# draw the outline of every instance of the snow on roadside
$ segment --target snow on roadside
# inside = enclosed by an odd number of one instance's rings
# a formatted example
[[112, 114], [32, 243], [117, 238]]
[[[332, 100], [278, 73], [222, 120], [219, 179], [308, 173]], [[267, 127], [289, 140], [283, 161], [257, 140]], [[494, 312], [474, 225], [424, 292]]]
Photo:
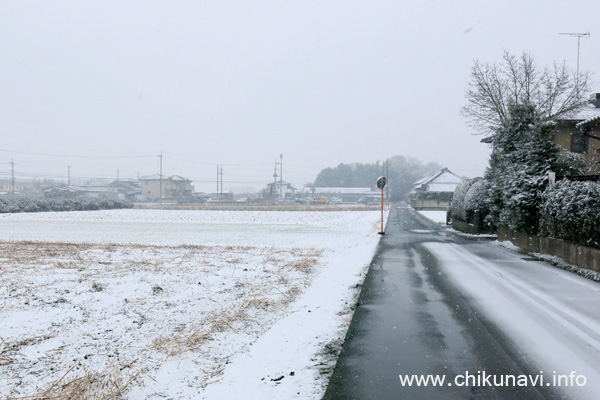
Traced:
[[447, 212], [445, 211], [434, 211], [436, 210], [428, 211], [422, 210], [418, 210], [417, 209], [418, 213], [435, 222], [442, 225], [446, 225], [447, 217]]
[[[360, 290], [359, 287], [368, 268], [369, 260], [365, 259], [363, 249], [357, 247], [338, 254], [331, 254], [325, 262], [329, 266], [317, 276], [308, 290], [295, 302], [289, 315], [278, 322], [252, 346], [251, 350], [234, 359], [226, 368], [223, 381], [218, 384], [209, 386], [202, 394], [202, 399], [219, 400], [238, 398], [241, 391], [245, 398], [260, 399], [320, 399], [323, 395], [330, 375], [334, 367]], [[355, 262], [362, 259], [362, 263]]]
[[[597, 399], [600, 386], [600, 313], [597, 306], [600, 297], [599, 284], [541, 262], [523, 260], [519, 254], [514, 258], [503, 253], [493, 254], [494, 248], [488, 249], [494, 257], [482, 258], [457, 244], [425, 243], [425, 247], [441, 260], [442, 273], [448, 277], [492, 323], [500, 326], [518, 348], [525, 360], [532, 360], [545, 374], [546, 386], [552, 385], [563, 391], [565, 398]], [[579, 376], [583, 384], [558, 385], [552, 380], [559, 376], [572, 374]]]
[[242, 390], [249, 399], [303, 398], [312, 399], [321, 397], [351, 316], [351, 308], [378, 240], [378, 211], [316, 212], [235, 212], [120, 210], [96, 212], [3, 215], [0, 235], [1, 239], [38, 240], [43, 236], [48, 242], [11, 241], [0, 244], [0, 299], [0, 393], [15, 397], [39, 394], [52, 395], [68, 382], [80, 398], [121, 387], [127, 398], [224, 399]]
[[[574, 265], [567, 262], [563, 259], [559, 257], [541, 253], [529, 253], [533, 256], [552, 265], [565, 270], [578, 274], [587, 278], [595, 281], [600, 282], [600, 272], [585, 268]], [[493, 243], [496, 243], [498, 245], [517, 252], [523, 252], [520, 248], [509, 241], [497, 241]]]
[[600, 283], [600, 272], [585, 268], [581, 267], [568, 263], [562, 258], [541, 253], [532, 253], [533, 256], [552, 265], [580, 275]]

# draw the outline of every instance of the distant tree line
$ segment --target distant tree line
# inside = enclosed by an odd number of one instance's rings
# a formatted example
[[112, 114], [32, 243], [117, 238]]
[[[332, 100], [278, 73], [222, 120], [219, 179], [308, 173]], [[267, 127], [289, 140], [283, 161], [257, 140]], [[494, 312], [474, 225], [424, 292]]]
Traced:
[[126, 200], [106, 199], [87, 199], [83, 198], [73, 199], [39, 199], [17, 198], [2, 198], [0, 201], [0, 213], [44, 212], [51, 211], [80, 211], [97, 210], [114, 209], [133, 208], [133, 203]]
[[359, 163], [345, 164], [341, 163], [336, 167], [323, 169], [317, 176], [313, 186], [320, 187], [366, 187], [374, 189], [378, 177], [385, 176], [388, 178], [388, 184], [391, 196], [394, 201], [406, 200], [416, 181], [425, 177], [429, 176], [442, 169], [442, 166], [436, 163], [428, 163], [426, 164], [415, 158], [398, 155], [385, 160], [382, 164], [380, 161], [363, 164]]

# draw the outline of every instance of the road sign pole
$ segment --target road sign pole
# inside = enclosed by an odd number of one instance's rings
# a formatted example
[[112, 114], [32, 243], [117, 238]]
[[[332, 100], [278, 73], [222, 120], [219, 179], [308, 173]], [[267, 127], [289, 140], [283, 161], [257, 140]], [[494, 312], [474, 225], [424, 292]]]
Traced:
[[377, 181], [377, 187], [382, 190], [381, 191], [381, 229], [379, 233], [378, 231], [378, 234], [383, 235], [385, 235], [384, 228], [384, 187], [386, 186], [387, 178], [382, 176], [382, 177], [378, 178]]
[[381, 192], [381, 231], [378, 233], [382, 235], [384, 235], [385, 234], [384, 229], [384, 190], [382, 187]]

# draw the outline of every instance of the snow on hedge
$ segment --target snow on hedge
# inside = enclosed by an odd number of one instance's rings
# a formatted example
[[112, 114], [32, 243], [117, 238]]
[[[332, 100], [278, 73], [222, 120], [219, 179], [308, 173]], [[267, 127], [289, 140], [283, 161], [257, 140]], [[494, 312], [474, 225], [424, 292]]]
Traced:
[[102, 198], [98, 199], [79, 198], [73, 199], [40, 199], [18, 198], [0, 198], [0, 214], [9, 213], [19, 213], [24, 212], [28, 213], [35, 212], [60, 211], [106, 210], [128, 208], [132, 208], [133, 204], [127, 200]]
[[582, 182], [562, 180], [546, 190], [543, 194], [543, 199], [540, 209], [540, 234], [546, 236], [567, 240], [575, 243], [589, 246], [600, 247], [600, 184], [596, 182]]

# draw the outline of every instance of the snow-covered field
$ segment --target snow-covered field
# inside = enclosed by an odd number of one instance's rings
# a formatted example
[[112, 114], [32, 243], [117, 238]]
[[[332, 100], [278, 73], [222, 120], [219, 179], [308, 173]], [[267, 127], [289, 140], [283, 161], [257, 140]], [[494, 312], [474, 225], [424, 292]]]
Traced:
[[107, 211], [0, 215], [0, 394], [6, 399], [28, 396], [64, 399], [113, 398], [120, 395], [132, 399], [231, 399], [242, 393], [246, 399], [320, 399], [344, 336], [365, 273], [378, 241], [379, 211], [302, 212], [117, 210]]

